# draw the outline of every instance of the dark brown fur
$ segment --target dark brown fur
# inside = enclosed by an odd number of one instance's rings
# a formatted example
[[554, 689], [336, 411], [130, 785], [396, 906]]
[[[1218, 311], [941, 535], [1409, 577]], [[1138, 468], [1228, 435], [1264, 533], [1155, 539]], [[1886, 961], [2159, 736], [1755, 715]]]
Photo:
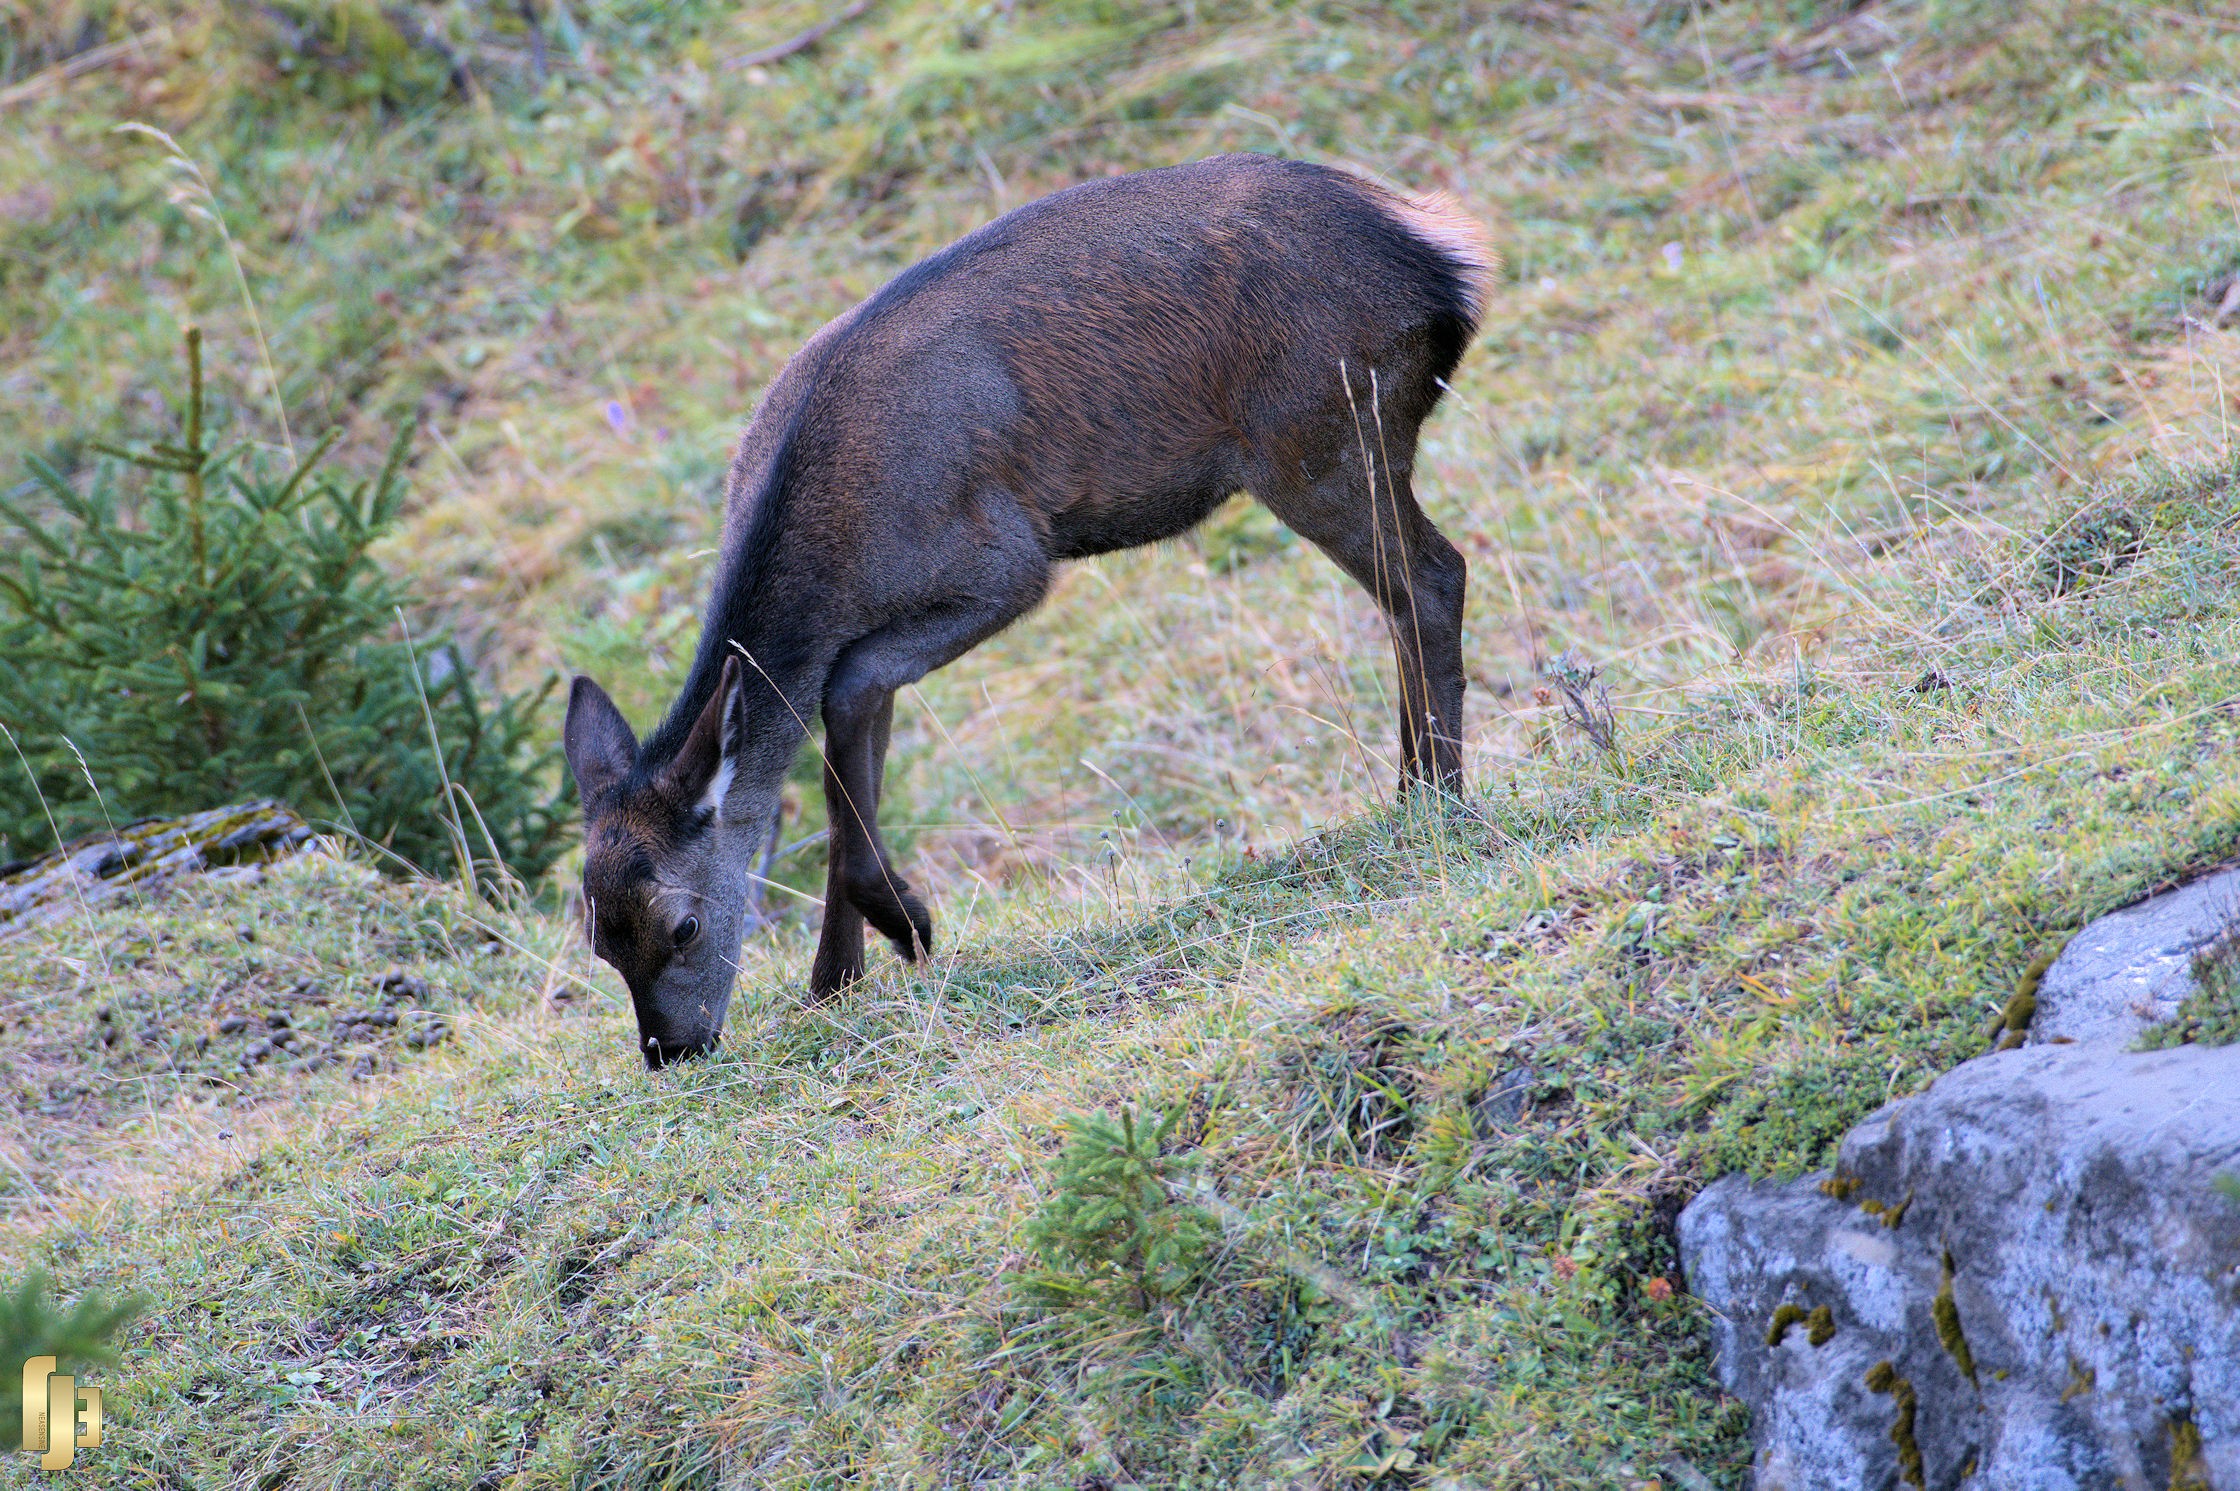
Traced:
[[578, 679], [568, 719], [569, 756], [583, 790], [588, 830], [586, 886], [603, 954], [626, 974], [653, 1060], [707, 1045], [720, 1028], [729, 975], [675, 972], [679, 907], [711, 907], [740, 891], [717, 869], [677, 870], [711, 832], [730, 834], [718, 864], [749, 854], [812, 714], [824, 715], [831, 837], [825, 923], [810, 988], [823, 996], [862, 973], [865, 920], [911, 957], [931, 946], [931, 919], [893, 867], [877, 831], [877, 801], [895, 690], [957, 657], [1037, 604], [1055, 563], [1185, 533], [1232, 493], [1246, 489], [1366, 587], [1387, 611], [1399, 663], [1404, 777], [1459, 789], [1463, 560], [1421, 513], [1409, 487], [1417, 432], [1474, 331], [1491, 265], [1469, 222], [1440, 200], [1413, 203], [1328, 169], [1250, 155], [1084, 184], [1025, 207], [920, 263], [811, 339], [772, 386], [733, 459], [722, 550], [701, 648], [678, 702], [642, 748], [595, 684]]

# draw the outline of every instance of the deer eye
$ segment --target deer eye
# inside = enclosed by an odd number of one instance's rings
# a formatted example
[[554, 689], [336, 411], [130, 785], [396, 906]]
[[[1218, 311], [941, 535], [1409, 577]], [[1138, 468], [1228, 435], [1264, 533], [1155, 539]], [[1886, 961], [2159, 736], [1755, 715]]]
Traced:
[[673, 934], [674, 946], [680, 950], [690, 945], [698, 937], [700, 926], [697, 918], [688, 916], [675, 927]]

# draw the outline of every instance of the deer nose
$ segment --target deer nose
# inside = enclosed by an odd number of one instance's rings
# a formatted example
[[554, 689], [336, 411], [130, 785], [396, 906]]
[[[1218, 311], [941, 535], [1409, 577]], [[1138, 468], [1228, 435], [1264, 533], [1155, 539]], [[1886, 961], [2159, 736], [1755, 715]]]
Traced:
[[643, 1055], [649, 1070], [659, 1070], [673, 1062], [704, 1055], [713, 1050], [719, 1038], [714, 1033], [686, 1040], [667, 1041], [651, 1036], [644, 1038]]

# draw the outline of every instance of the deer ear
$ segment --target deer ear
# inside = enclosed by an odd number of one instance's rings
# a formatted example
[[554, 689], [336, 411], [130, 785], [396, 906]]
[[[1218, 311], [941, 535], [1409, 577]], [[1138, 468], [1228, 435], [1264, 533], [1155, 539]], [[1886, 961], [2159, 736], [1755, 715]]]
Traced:
[[637, 742], [631, 728], [605, 691], [588, 677], [578, 675], [573, 681], [563, 731], [564, 751], [581, 799], [588, 800], [627, 775], [636, 761]]
[[674, 759], [662, 770], [661, 787], [673, 800], [694, 804], [708, 816], [720, 819], [723, 802], [734, 774], [737, 748], [736, 729], [741, 701], [741, 670], [737, 657], [726, 658], [717, 686]]

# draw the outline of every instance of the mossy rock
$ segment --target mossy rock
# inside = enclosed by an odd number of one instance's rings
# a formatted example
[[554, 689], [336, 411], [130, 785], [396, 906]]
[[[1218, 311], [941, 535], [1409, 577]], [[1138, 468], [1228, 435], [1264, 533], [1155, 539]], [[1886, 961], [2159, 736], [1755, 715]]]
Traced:
[[289, 808], [275, 800], [264, 799], [173, 818], [149, 819], [81, 838], [37, 859], [0, 867], [0, 936], [65, 915], [85, 905], [170, 883], [180, 877], [218, 871], [260, 873], [263, 866], [301, 849], [313, 838], [313, 830]]

